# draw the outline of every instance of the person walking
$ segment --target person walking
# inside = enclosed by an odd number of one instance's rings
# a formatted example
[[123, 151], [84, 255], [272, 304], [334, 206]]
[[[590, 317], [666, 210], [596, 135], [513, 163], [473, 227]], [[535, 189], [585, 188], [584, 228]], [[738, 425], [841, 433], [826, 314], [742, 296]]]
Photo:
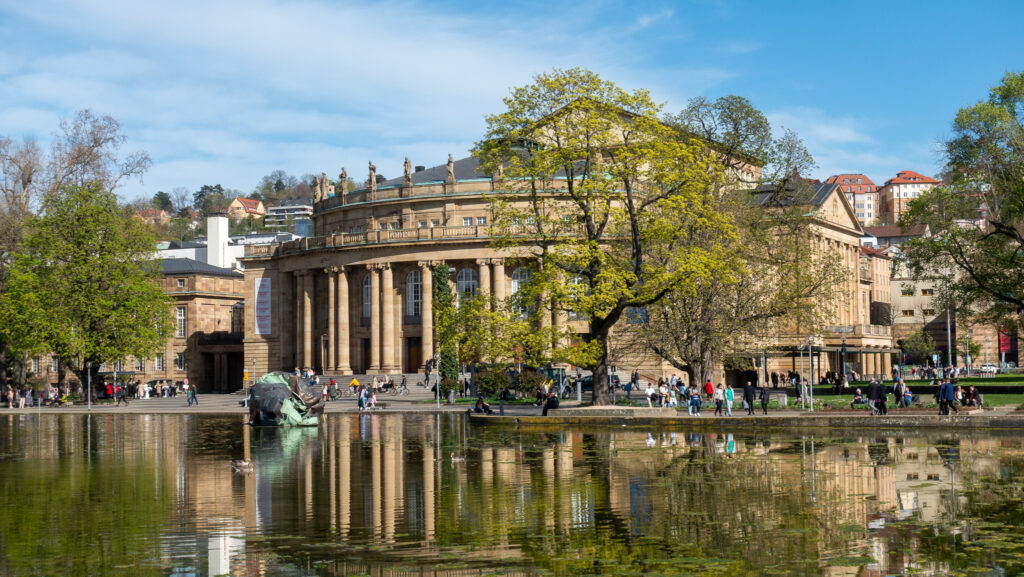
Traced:
[[704, 385], [704, 392], [706, 395], [709, 402], [713, 400], [714, 394], [715, 389], [710, 379], [708, 379]]
[[688, 388], [689, 392], [689, 401], [693, 416], [700, 416], [701, 402], [701, 392], [699, 388], [695, 383]]
[[768, 414], [767, 412], [768, 406], [770, 399], [770, 391], [766, 384], [760, 390], [760, 401], [764, 416]]
[[744, 405], [747, 410], [748, 415], [754, 415], [754, 407], [755, 389], [750, 381], [747, 381], [743, 389], [743, 395]]
[[[734, 393], [733, 389], [730, 385], [725, 387], [725, 402], [726, 416], [732, 416], [732, 408], [734, 400]], [[720, 383], [719, 387], [724, 386]]]
[[723, 408], [725, 400], [725, 394], [724, 387], [720, 384], [714, 391], [713, 398], [715, 405], [715, 409], [714, 416], [723, 416]]
[[948, 379], [943, 379], [936, 396], [938, 402], [940, 415], [949, 415], [949, 401], [952, 397], [952, 385]]

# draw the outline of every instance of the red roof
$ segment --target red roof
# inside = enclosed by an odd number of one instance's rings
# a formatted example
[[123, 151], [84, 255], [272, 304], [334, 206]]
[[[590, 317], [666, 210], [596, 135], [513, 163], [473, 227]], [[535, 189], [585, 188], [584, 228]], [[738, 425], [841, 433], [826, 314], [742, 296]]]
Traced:
[[891, 258], [881, 250], [865, 245], [861, 245], [860, 250], [862, 254], [874, 257], [889, 259]]
[[930, 184], [941, 184], [938, 180], [925, 176], [913, 171], [907, 170], [897, 172], [897, 176], [886, 181], [886, 185], [895, 184], [923, 183]]
[[[829, 184], [854, 185], [867, 185], [874, 186], [874, 182], [870, 178], [863, 174], [854, 174], [842, 174], [830, 176], [825, 182]], [[843, 182], [843, 179], [848, 179], [852, 180], [860, 177], [864, 182]]]
[[259, 211], [259, 206], [260, 202], [259, 200], [242, 197], [237, 197], [236, 201], [237, 200], [247, 212], [251, 213], [255, 213]]

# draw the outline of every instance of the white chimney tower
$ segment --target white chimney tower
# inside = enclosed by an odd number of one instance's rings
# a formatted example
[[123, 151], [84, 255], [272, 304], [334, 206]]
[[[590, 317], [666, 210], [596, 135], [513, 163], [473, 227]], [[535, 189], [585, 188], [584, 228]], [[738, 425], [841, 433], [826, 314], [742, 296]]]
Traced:
[[214, 215], [207, 218], [207, 264], [223, 268], [227, 268], [227, 252], [229, 237], [229, 233], [228, 218], [223, 215]]

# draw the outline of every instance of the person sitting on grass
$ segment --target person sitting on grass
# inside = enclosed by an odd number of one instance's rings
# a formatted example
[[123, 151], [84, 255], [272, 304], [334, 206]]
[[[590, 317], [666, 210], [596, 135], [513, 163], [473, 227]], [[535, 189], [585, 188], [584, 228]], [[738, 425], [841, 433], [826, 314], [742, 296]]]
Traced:
[[851, 404], [851, 408], [855, 408], [856, 405], [867, 405], [868, 401], [864, 397], [860, 388], [857, 388], [854, 394], [853, 400]]

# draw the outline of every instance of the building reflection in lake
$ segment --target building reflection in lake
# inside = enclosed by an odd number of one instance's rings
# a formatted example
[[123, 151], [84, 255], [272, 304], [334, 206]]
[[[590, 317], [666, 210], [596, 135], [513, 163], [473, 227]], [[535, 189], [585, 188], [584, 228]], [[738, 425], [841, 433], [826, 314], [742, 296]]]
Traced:
[[[970, 519], [963, 514], [969, 489], [983, 479], [999, 479], [1009, 465], [1024, 460], [1024, 442], [1014, 437], [961, 437], [761, 435], [622, 428], [520, 429], [473, 426], [460, 415], [410, 416], [365, 414], [328, 416], [319, 429], [252, 429], [235, 418], [157, 415], [50, 418], [33, 424], [9, 416], [0, 426], [0, 455], [17, 453], [22, 461], [41, 464], [36, 477], [67, 475], [87, 488], [90, 471], [114, 466], [125, 479], [148, 486], [159, 506], [147, 511], [158, 534], [161, 563], [178, 575], [273, 575], [287, 567], [316, 567], [316, 574], [408, 574], [413, 568], [445, 568], [438, 575], [474, 575], [498, 568], [511, 575], [595, 573], [607, 564], [679, 571], [671, 551], [685, 551], [688, 559], [715, 559], [753, 569], [772, 565], [791, 573], [858, 574], [942, 574], [954, 569], [930, 552], [921, 531], [971, 538]], [[229, 459], [250, 458], [255, 464], [252, 474], [232, 474]], [[857, 566], [829, 566], [833, 558], [864, 558]], [[12, 432], [20, 427], [32, 435], [21, 439]]]

